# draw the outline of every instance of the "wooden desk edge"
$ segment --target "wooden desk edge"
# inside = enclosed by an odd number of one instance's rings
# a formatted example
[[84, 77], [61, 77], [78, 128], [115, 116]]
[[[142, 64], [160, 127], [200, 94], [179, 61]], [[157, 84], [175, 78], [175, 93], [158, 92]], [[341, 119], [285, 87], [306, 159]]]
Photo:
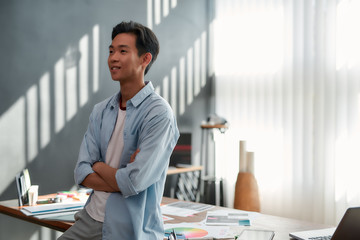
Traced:
[[215, 125], [207, 124], [202, 124], [201, 127], [203, 129], [222, 129], [220, 128], [227, 129], [228, 127], [228, 125], [224, 124], [213, 124]]
[[190, 172], [202, 170], [204, 168], [201, 166], [189, 166], [191, 167], [179, 168], [169, 168], [167, 174], [167, 175], [180, 174], [178, 173]]
[[[3, 202], [1, 202], [0, 207], [0, 213], [19, 219], [32, 223], [36, 224], [53, 229], [58, 231], [65, 232], [73, 223], [68, 222], [56, 221], [42, 220], [31, 216], [27, 216], [20, 211], [20, 207], [13, 207], [2, 205]], [[17, 200], [11, 200], [7, 201], [4, 202], [6, 202], [15, 201], [13, 202], [17, 204]]]

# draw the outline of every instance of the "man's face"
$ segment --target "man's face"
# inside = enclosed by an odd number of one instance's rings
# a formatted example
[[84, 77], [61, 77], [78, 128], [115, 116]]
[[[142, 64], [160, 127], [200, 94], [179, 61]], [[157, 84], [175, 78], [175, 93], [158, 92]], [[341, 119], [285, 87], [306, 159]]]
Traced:
[[139, 77], [143, 76], [142, 58], [138, 56], [138, 51], [136, 47], [136, 35], [129, 33], [121, 33], [116, 36], [109, 47], [109, 51], [108, 64], [111, 76], [114, 81], [118, 81], [122, 82], [129, 81], [134, 81], [134, 79], [138, 79]]

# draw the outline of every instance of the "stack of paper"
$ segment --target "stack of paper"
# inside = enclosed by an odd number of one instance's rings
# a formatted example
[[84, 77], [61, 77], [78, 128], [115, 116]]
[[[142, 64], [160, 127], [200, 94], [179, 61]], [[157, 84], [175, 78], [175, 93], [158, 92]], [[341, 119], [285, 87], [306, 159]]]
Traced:
[[74, 221], [74, 214], [78, 211], [82, 209], [83, 209], [85, 203], [83, 202], [69, 202], [67, 203], [56, 203], [39, 205], [33, 206], [24, 207], [20, 210], [26, 215], [29, 216], [33, 216], [40, 219], [54, 220], [67, 221]]
[[184, 217], [196, 214], [214, 207], [210, 205], [198, 203], [188, 202], [184, 202], [178, 201], [180, 202], [175, 202], [170, 204], [164, 205], [161, 207], [162, 213], [163, 214], [178, 216], [180, 216]]

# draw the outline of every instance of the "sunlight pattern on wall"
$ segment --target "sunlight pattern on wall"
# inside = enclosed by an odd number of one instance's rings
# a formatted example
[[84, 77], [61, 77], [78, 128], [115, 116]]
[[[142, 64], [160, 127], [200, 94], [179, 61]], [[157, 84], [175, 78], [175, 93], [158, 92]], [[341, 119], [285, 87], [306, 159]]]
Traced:
[[177, 0], [147, 0], [147, 28], [148, 26], [151, 30], [152, 29], [154, 24], [157, 25], [161, 24], [162, 18], [166, 18], [170, 13], [170, 10], [176, 8], [177, 4]]
[[183, 115], [187, 106], [191, 105], [194, 100], [206, 83], [207, 49], [207, 35], [205, 31], [195, 40], [193, 46], [186, 51], [186, 56], [181, 57], [179, 60], [179, 66], [172, 66], [170, 73], [163, 78], [161, 86], [160, 85], [155, 88], [155, 91], [162, 96], [165, 100], [169, 102], [173, 110], [175, 115]]
[[7, 160], [7, 168], [4, 174], [0, 174], [0, 180], [3, 184], [0, 187], [0, 193], [2, 193], [6, 188], [14, 179], [15, 174], [21, 169], [25, 166], [25, 158], [26, 148], [24, 139], [26, 138], [25, 129], [25, 120], [26, 100], [24, 96], [22, 96], [4, 113], [0, 117], [0, 151], [2, 154], [2, 158]]
[[88, 95], [89, 88], [88, 79], [89, 79], [88, 75], [89, 69], [88, 70], [89, 63], [88, 58], [89, 58], [88, 54], [89, 44], [89, 37], [90, 36], [86, 35], [80, 39], [79, 45], [79, 49], [81, 57], [79, 61], [79, 94], [80, 100], [79, 98], [80, 103], [80, 107], [83, 107], [88, 101], [89, 96]]
[[65, 90], [66, 116], [66, 121], [70, 121], [75, 115], [76, 114], [78, 105], [77, 96], [78, 89], [77, 88], [77, 73], [78, 69], [76, 63], [71, 60], [71, 56], [67, 56], [65, 59], [65, 63], [69, 63], [65, 65], [65, 86], [66, 92]]
[[[13, 176], [36, 158], [42, 149], [48, 146], [51, 141], [51, 137], [60, 132], [66, 125], [70, 121], [75, 117], [80, 108], [84, 107], [89, 100], [92, 94], [96, 93], [99, 89], [99, 25], [95, 25], [92, 30], [92, 35], [86, 34], [80, 38], [78, 44], [69, 46], [65, 54], [58, 59], [54, 64], [54, 68], [47, 71], [40, 77], [38, 83], [30, 86], [26, 93], [22, 96], [5, 112], [0, 117], [0, 151], [5, 159], [11, 159], [8, 170], [5, 174], [1, 174], [0, 179], [5, 184], [1, 185], [0, 194], [4, 191], [9, 184], [13, 181]], [[92, 78], [89, 77], [89, 65], [92, 65]], [[89, 47], [90, 35], [93, 46]], [[89, 58], [91, 52], [92, 59]]]
[[167, 76], [165, 76], [162, 82], [162, 90], [163, 88], [162, 96], [168, 103], [169, 101], [169, 77]]
[[[183, 115], [187, 106], [191, 105], [197, 95], [201, 92], [201, 88], [205, 87], [207, 76], [206, 68], [207, 66], [207, 52], [208, 48], [207, 43], [207, 32], [203, 31], [200, 35], [194, 42], [192, 46], [187, 49], [186, 54], [179, 59], [179, 66], [172, 66], [170, 73], [166, 74], [161, 85], [156, 87], [155, 91], [170, 103], [175, 115]], [[172, 9], [176, 8], [177, 4], [177, 0], [147, 0], [147, 25], [151, 30], [155, 24], [155, 26], [160, 24], [162, 20], [171, 14]]]
[[93, 93], [96, 93], [99, 89], [99, 46], [99, 25], [95, 25], [93, 28], [92, 35], [92, 39], [93, 43], [92, 48], [93, 56], [92, 60], [93, 60], [92, 66], [93, 72]]
[[[155, 87], [155, 91], [165, 99], [171, 106], [174, 112], [175, 116], [184, 114], [186, 107], [192, 104], [196, 96], [200, 93], [202, 88], [206, 85], [207, 73], [206, 69], [208, 64], [207, 59], [208, 46], [207, 43], [207, 37], [209, 34], [204, 30], [200, 35], [187, 50], [184, 56], [180, 57], [178, 66], [173, 66], [170, 72], [166, 74], [159, 86]], [[165, 18], [171, 14], [171, 9], [177, 8], [177, 0], [147, 0], [147, 25], [151, 30], [154, 25], [160, 25], [162, 18]]]
[[177, 79], [177, 70], [174, 66], [171, 70], [171, 96], [170, 105], [171, 105], [176, 117], [177, 113]]
[[193, 49], [192, 47], [187, 50], [186, 66], [187, 72], [186, 70], [187, 90], [186, 88], [187, 96], [187, 105], [189, 105], [192, 103], [193, 99], [193, 68]]
[[27, 91], [26, 96], [27, 119], [27, 140], [28, 158], [30, 162], [37, 156], [38, 152], [38, 143], [37, 139], [38, 125], [38, 107], [37, 94], [38, 96], [37, 87], [34, 85]]
[[47, 146], [47, 145], [50, 141], [50, 132], [51, 134], [50, 127], [50, 76], [48, 72], [47, 71], [41, 78], [39, 82], [40, 94], [40, 110], [41, 108], [40, 115], [40, 147], [43, 148]]
[[65, 123], [65, 104], [64, 106], [65, 100], [65, 95], [64, 97], [65, 90], [64, 86], [65, 86], [64, 82], [65, 78], [64, 73], [64, 60], [65, 59], [61, 58], [56, 63], [54, 67], [54, 73], [55, 95], [55, 106], [56, 104], [55, 111], [55, 132], [57, 133], [64, 127]]
[[186, 103], [185, 102], [185, 87], [186, 83], [185, 74], [185, 58], [183, 57], [181, 57], [179, 61], [179, 99], [179, 114], [182, 115], [184, 114], [185, 110]]

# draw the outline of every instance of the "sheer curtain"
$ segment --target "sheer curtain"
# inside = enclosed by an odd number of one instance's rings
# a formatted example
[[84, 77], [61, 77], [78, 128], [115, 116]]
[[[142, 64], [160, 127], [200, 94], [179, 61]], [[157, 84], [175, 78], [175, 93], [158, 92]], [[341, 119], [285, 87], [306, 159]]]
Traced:
[[270, 214], [295, 218], [322, 223], [335, 224], [340, 220], [347, 207], [360, 205], [360, 38], [359, 22], [360, 1], [356, 0], [255, 0], [217, 0], [216, 5], [216, 17], [213, 24], [214, 38], [214, 64], [217, 114], [226, 118], [231, 125], [225, 134], [216, 136], [216, 148], [217, 176], [225, 178], [227, 206], [232, 206], [233, 201], [239, 154], [239, 140], [245, 140], [248, 151], [254, 152], [255, 166], [255, 174], [259, 187], [262, 212]]

